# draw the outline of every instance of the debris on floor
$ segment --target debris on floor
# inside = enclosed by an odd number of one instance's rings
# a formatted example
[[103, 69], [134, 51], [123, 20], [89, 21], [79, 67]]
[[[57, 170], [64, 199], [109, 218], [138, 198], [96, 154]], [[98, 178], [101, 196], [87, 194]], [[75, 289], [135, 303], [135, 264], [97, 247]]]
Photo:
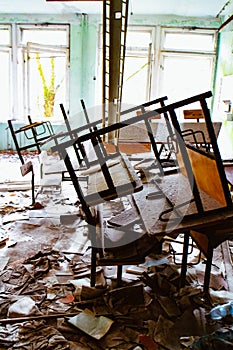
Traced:
[[[144, 263], [137, 266], [127, 266], [123, 267], [122, 286], [116, 286], [116, 266], [97, 267], [97, 280], [96, 287], [90, 287], [90, 273], [91, 251], [85, 223], [81, 217], [72, 186], [67, 181], [63, 186], [61, 193], [40, 193], [37, 199], [40, 205], [34, 209], [27, 205], [30, 200], [30, 192], [18, 191], [13, 197], [7, 192], [2, 192], [1, 201], [1, 213], [2, 217], [0, 255], [0, 349], [97, 350], [141, 350], [216, 349], [221, 350], [233, 348], [233, 316], [229, 314], [219, 319], [211, 319], [210, 312], [216, 306], [230, 303], [233, 299], [233, 294], [224, 270], [224, 257], [220, 247], [214, 251], [217, 257], [214, 263], [209, 295], [203, 294], [203, 272], [206, 264], [203, 257], [197, 260], [199, 252], [196, 247], [189, 258], [191, 262], [188, 268], [187, 284], [184, 288], [179, 287], [180, 270], [179, 255], [174, 259], [174, 243], [171, 249], [171, 242], [164, 242], [162, 252], [150, 254]], [[6, 220], [7, 215], [17, 212], [17, 208], [25, 208], [20, 214], [25, 213], [20, 219]], [[10, 196], [12, 202], [6, 203]]]
[[[0, 329], [0, 342], [3, 349], [15, 349], [20, 347], [27, 349], [28, 343], [36, 344], [34, 348], [43, 349], [137, 349], [168, 349], [172, 350], [189, 348], [195, 349], [210, 335], [225, 325], [226, 319], [214, 321], [207, 317], [213, 304], [204, 298], [201, 287], [196, 284], [179, 289], [178, 284], [178, 268], [169, 264], [164, 264], [151, 267], [151, 262], [140, 267], [145, 271], [141, 274], [137, 273], [137, 279], [125, 281], [122, 287], [114, 288], [110, 280], [104, 286], [97, 288], [90, 287], [89, 277], [78, 279], [77, 266], [81, 270], [86, 267], [82, 262], [82, 254], [65, 254], [52, 249], [37, 252], [21, 261], [9, 263], [0, 274], [0, 308], [1, 312]], [[230, 341], [228, 336], [227, 340], [221, 340], [222, 344]]]

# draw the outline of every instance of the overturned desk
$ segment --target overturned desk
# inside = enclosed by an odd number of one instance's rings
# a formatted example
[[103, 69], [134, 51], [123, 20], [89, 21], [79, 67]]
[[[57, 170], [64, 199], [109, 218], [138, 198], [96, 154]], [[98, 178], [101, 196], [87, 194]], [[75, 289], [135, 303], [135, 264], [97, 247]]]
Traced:
[[[212, 122], [206, 99], [211, 97], [211, 93], [207, 92], [172, 104], [157, 110], [157, 113], [168, 113], [172, 132], [167, 139], [167, 143], [170, 150], [175, 155], [178, 172], [172, 175], [162, 176], [145, 185], [142, 191], [133, 195], [141, 218], [144, 224], [147, 233], [162, 240], [165, 235], [176, 236], [180, 233], [185, 233], [181, 278], [181, 284], [184, 286], [187, 266], [187, 255], [189, 236], [191, 236], [207, 259], [204, 286], [204, 291], [208, 292], [213, 253], [214, 249], [220, 244], [233, 238], [233, 207], [229, 184], [227, 180], [217, 143], [215, 126]], [[186, 138], [176, 115], [176, 110], [194, 102], [199, 102], [205, 119], [206, 139], [210, 147], [200, 147], [199, 143]]]
[[[208, 290], [213, 249], [222, 242], [232, 238], [233, 226], [233, 207], [231, 195], [221, 159], [214, 130], [206, 100], [212, 96], [211, 92], [207, 92], [142, 114], [138, 116], [127, 119], [127, 122], [120, 122], [101, 129], [95, 129], [77, 138], [77, 140], [59, 145], [59, 149], [62, 154], [67, 168], [69, 172], [84, 212], [89, 229], [92, 242], [92, 285], [95, 285], [95, 276], [96, 263], [102, 260], [105, 250], [105, 234], [101, 219], [102, 209], [99, 210], [99, 205], [105, 205], [107, 201], [129, 194], [133, 197], [141, 220], [145, 228], [145, 236], [160, 239], [167, 235], [185, 234], [181, 280], [184, 284], [187, 262], [187, 247], [189, 235], [194, 239], [200, 249], [207, 256], [207, 261], [204, 286], [204, 291]], [[159, 114], [166, 118], [166, 125], [170, 125], [168, 137], [166, 141], [170, 151], [173, 152], [177, 167], [177, 174], [163, 176], [163, 170], [160, 166], [160, 162], [156, 162], [159, 176], [152, 181], [148, 181], [145, 185], [136, 186], [137, 182], [133, 181], [134, 176], [130, 175], [127, 187], [123, 186], [118, 187], [113, 180], [108, 162], [122, 159], [122, 155], [118, 152], [114, 155], [108, 152], [104, 147], [101, 138], [104, 134], [121, 129], [139, 122], [148, 120]], [[211, 148], [201, 149], [194, 144], [186, 142], [176, 116], [176, 109], [195, 102], [199, 102], [203, 112], [210, 141]], [[89, 167], [87, 177], [87, 196], [83, 193], [79, 179], [75, 172], [68, 154], [68, 148], [76, 143], [82, 143], [90, 139], [97, 157], [98, 171], [103, 173], [107, 192], [100, 190], [98, 181], [93, 182], [91, 173], [96, 174], [95, 164]], [[128, 265], [129, 261], [116, 259], [114, 263], [119, 267], [124, 264]], [[124, 173], [117, 170], [118, 178], [124, 177]], [[94, 187], [94, 193], [90, 196], [90, 189]], [[132, 170], [127, 165], [128, 173], [132, 174]], [[119, 229], [124, 230], [124, 220]], [[96, 260], [96, 255], [100, 255], [100, 260]], [[134, 234], [128, 227], [126, 233], [130, 232]], [[139, 260], [135, 259], [134, 264]]]
[[[171, 148], [175, 154], [179, 170], [177, 174], [166, 176], [158, 181], [154, 181], [155, 190], [149, 186], [144, 188], [140, 196], [134, 195], [139, 210], [147, 231], [151, 234], [161, 238], [165, 235], [176, 235], [183, 232], [185, 236], [181, 280], [181, 284], [184, 284], [187, 265], [187, 254], [189, 235], [193, 238], [197, 245], [207, 258], [206, 270], [204, 284], [204, 291], [208, 291], [213, 253], [213, 251], [217, 246], [225, 241], [233, 238], [233, 207], [229, 184], [227, 180], [217, 143], [214, 127], [211, 121], [209, 110], [206, 103], [207, 93], [184, 100], [173, 104], [167, 107], [174, 133], [171, 138]], [[207, 132], [211, 147], [203, 149], [196, 145], [187, 141], [182, 132], [180, 124], [178, 122], [175, 110], [185, 105], [199, 100], [205, 119]]]
[[220, 244], [227, 240], [233, 239], [233, 208], [227, 209], [221, 206], [220, 203], [204, 192], [202, 192], [202, 198], [205, 205], [205, 213], [198, 214], [195, 204], [192, 199], [192, 194], [186, 177], [180, 173], [164, 176], [157, 184], [153, 183], [145, 185], [142, 191], [133, 195], [141, 217], [148, 233], [156, 236], [158, 240], [163, 241], [164, 235], [175, 239], [180, 233], [184, 234], [184, 243], [180, 285], [184, 287], [186, 278], [189, 237], [191, 237], [206, 257], [207, 261], [204, 284], [204, 290], [208, 292], [213, 251]]

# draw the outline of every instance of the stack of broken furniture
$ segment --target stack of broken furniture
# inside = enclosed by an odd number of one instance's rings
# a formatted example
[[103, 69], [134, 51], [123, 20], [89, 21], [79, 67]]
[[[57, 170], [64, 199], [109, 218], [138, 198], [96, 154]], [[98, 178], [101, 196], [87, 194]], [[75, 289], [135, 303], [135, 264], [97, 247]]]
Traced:
[[[79, 199], [84, 216], [88, 226], [90, 239], [92, 247], [91, 272], [91, 285], [95, 286], [96, 270], [96, 265], [118, 265], [118, 282], [121, 277], [122, 265], [139, 264], [152, 251], [157, 248], [165, 236], [177, 237], [179, 233], [184, 233], [184, 243], [181, 276], [181, 285], [184, 285], [187, 267], [187, 253], [190, 235], [207, 259], [204, 287], [204, 291], [208, 291], [213, 251], [219, 244], [233, 237], [233, 208], [231, 196], [219, 151], [214, 130], [206, 100], [212, 96], [210, 91], [181, 101], [146, 112], [142, 105], [141, 113], [109, 126], [98, 128], [97, 122], [87, 124], [86, 132], [82, 126], [82, 134], [73, 139], [53, 147], [52, 151], [58, 151], [62, 156]], [[150, 140], [155, 143], [154, 155], [157, 168], [157, 175], [143, 184], [126, 154], [122, 154], [117, 145], [111, 153], [103, 140], [110, 133], [118, 132], [127, 127], [135, 126], [142, 121], [146, 127]], [[185, 141], [185, 134], [181, 129], [175, 111], [193, 103], [200, 103], [200, 107], [204, 116], [210, 142], [195, 142], [195, 136], [190, 143], [190, 132], [188, 141]], [[175, 170], [167, 175], [164, 171], [151, 125], [158, 116], [164, 120], [163, 126], [167, 126], [167, 135], [165, 147], [172, 153], [176, 164]], [[92, 152], [86, 152], [84, 160], [86, 169], [79, 172], [75, 171], [69, 152], [69, 148], [84, 147], [87, 142], [92, 145]], [[118, 198], [127, 198], [130, 207], [117, 214], [109, 204]], [[113, 231], [120, 236], [119, 241], [109, 239]], [[112, 211], [106, 218], [105, 209]], [[85, 187], [82, 177], [86, 176]]]
[[[139, 210], [142, 214], [147, 232], [162, 238], [167, 234], [173, 236], [182, 232], [184, 235], [184, 240], [183, 257], [181, 275], [181, 286], [185, 284], [189, 238], [191, 236], [207, 259], [204, 283], [204, 292], [208, 292], [213, 252], [216, 247], [225, 241], [233, 238], [233, 222], [232, 218], [233, 210], [231, 194], [221, 158], [212, 121], [211, 122], [210, 112], [207, 105], [206, 99], [212, 96], [211, 92], [207, 92], [169, 105], [161, 109], [157, 109], [157, 113], [168, 113], [173, 132], [169, 138], [168, 142], [176, 157], [177, 166], [179, 170], [176, 174], [165, 176], [156, 184], [157, 190], [156, 195], [153, 200], [147, 201], [148, 195], [143, 193], [139, 196], [135, 194], [135, 199], [137, 203]], [[199, 102], [202, 112], [204, 116], [209, 140], [207, 144], [204, 140], [196, 142], [196, 134], [190, 142], [190, 134], [183, 132], [178, 121], [176, 109], [187, 107], [187, 105]], [[159, 198], [162, 193], [163, 199]], [[146, 212], [144, 216], [145, 208], [146, 204]]]
[[[117, 279], [120, 284], [123, 265], [138, 264], [144, 262], [145, 256], [152, 251], [154, 246], [158, 243], [156, 237], [147, 234], [144, 229], [144, 225], [140, 217], [134, 204], [133, 194], [142, 190], [143, 186], [140, 178], [134, 169], [126, 154], [121, 153], [119, 145], [112, 145], [107, 142], [102, 141], [104, 135], [120, 130], [128, 125], [132, 125], [130, 117], [126, 122], [122, 122], [103, 128], [98, 129], [98, 124], [102, 124], [102, 120], [90, 123], [84, 104], [82, 101], [87, 122], [86, 128], [80, 127], [71, 133], [77, 135], [75, 140], [72, 136], [68, 141], [62, 143], [58, 142], [59, 146], [52, 147], [52, 151], [57, 151], [63, 158], [77, 194], [88, 226], [92, 249], [91, 276], [91, 285], [94, 286], [96, 278], [96, 264], [101, 265], [118, 265]], [[126, 197], [130, 206], [126, 213], [122, 213], [121, 220], [121, 225], [116, 230], [122, 238], [116, 243], [107, 238], [116, 232], [113, 222], [109, 228], [104, 217], [104, 208], [108, 202], [118, 198], [124, 198]], [[76, 151], [72, 155], [79, 149], [85, 150], [85, 156], [83, 159], [83, 166], [78, 172], [74, 164], [72, 156], [69, 154], [71, 149]], [[132, 108], [126, 112], [131, 113], [138, 109], [142, 112], [148, 105], [157, 104], [164, 105], [164, 101], [168, 98], [164, 97], [151, 102], [147, 104]], [[154, 138], [153, 141], [154, 145], [153, 150], [158, 164], [158, 168], [161, 168], [157, 147]], [[148, 119], [141, 119], [145, 124], [145, 129], [152, 138], [152, 133]], [[86, 176], [87, 184], [87, 191], [84, 187], [83, 176]], [[142, 224], [140, 230], [135, 230], [134, 225], [140, 223]], [[138, 123], [138, 116], [134, 118], [134, 123]]]
[[[121, 279], [122, 265], [140, 264], [149, 253], [157, 249], [166, 236], [176, 237], [180, 233], [184, 233], [184, 243], [181, 276], [181, 285], [185, 284], [189, 238], [193, 239], [207, 259], [204, 287], [204, 291], [208, 291], [213, 251], [221, 243], [233, 237], [233, 209], [231, 195], [219, 151], [214, 128], [206, 100], [212, 96], [211, 91], [165, 106], [164, 101], [168, 98], [162, 98], [121, 113], [122, 121], [105, 127], [101, 126], [102, 120], [90, 123], [86, 111], [87, 125], [71, 130], [63, 107], [62, 111], [66, 122], [68, 140], [64, 142], [64, 135], [52, 135], [55, 145], [51, 151], [57, 151], [64, 162], [77, 194], [88, 228], [92, 248], [91, 269], [91, 285], [95, 286], [96, 274], [96, 265], [118, 265], [118, 283]], [[137, 173], [129, 156], [121, 151], [128, 153], [127, 139], [122, 136], [123, 142], [113, 145], [108, 143], [108, 134], [130, 135], [130, 130], [143, 126], [152, 150], [154, 171], [153, 177], [145, 176], [141, 178], [141, 172]], [[182, 130], [181, 125], [178, 121], [176, 111], [194, 103], [200, 103], [201, 113], [205, 120], [205, 124], [208, 135], [200, 139], [200, 133], [192, 130]], [[170, 173], [166, 171], [162, 157], [163, 150], [168, 151], [169, 157], [175, 165]], [[160, 107], [151, 111], [146, 111], [146, 107], [159, 103]], [[160, 125], [166, 131], [161, 140]], [[121, 203], [120, 212], [116, 214], [116, 206]], [[77, 172], [77, 160], [81, 168]], [[73, 159], [74, 154], [77, 159]]]

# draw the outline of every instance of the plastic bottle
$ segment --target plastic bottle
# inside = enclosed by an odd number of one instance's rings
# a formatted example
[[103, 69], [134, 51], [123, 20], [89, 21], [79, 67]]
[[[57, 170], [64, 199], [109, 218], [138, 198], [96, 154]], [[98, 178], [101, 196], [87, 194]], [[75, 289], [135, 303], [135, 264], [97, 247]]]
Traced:
[[225, 317], [229, 315], [233, 315], [233, 301], [232, 301], [225, 304], [219, 305], [213, 308], [209, 313], [210, 316], [212, 320], [220, 320]]

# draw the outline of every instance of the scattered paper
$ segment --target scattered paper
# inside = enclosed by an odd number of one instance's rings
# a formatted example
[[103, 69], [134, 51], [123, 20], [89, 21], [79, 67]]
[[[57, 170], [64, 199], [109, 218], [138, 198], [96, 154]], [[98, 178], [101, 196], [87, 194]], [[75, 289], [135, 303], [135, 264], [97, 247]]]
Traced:
[[109, 330], [114, 321], [110, 319], [103, 316], [99, 316], [97, 317], [90, 311], [86, 309], [84, 311], [77, 315], [69, 319], [70, 323], [84, 332], [89, 335], [96, 339], [101, 339]]

